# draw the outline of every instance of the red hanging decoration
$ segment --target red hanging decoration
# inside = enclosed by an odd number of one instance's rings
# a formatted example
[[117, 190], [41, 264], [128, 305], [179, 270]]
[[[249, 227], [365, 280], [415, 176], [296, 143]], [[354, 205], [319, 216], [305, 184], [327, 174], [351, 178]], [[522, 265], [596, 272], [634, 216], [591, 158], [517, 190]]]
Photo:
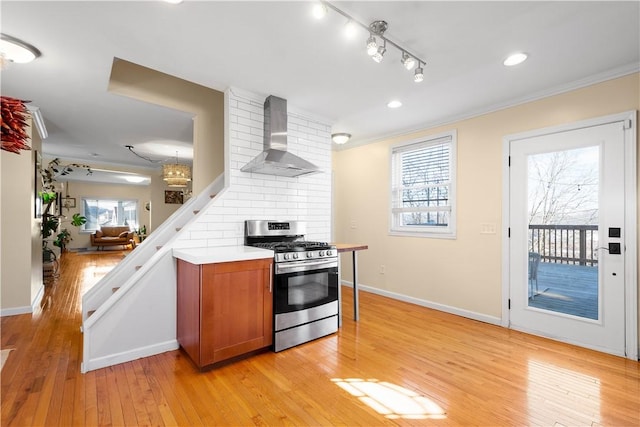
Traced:
[[27, 122], [26, 120], [29, 113], [25, 105], [29, 101], [25, 101], [5, 96], [1, 96], [1, 149], [18, 154], [20, 154], [20, 150], [29, 150], [31, 149], [26, 142], [30, 139], [26, 131]]

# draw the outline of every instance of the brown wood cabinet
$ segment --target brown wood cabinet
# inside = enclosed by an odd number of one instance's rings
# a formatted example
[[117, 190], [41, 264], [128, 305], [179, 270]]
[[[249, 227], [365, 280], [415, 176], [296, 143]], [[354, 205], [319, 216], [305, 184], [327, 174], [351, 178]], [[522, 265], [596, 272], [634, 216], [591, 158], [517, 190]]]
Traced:
[[194, 362], [199, 368], [270, 346], [273, 338], [272, 278], [271, 273], [272, 259], [264, 259], [197, 265], [178, 259], [177, 270], [177, 337], [180, 344]]

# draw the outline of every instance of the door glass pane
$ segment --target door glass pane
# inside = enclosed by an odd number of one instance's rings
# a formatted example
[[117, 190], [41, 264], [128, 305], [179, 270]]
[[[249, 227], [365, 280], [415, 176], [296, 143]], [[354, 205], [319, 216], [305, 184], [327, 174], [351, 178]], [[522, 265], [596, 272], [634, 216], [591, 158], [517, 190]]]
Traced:
[[598, 259], [597, 255], [598, 237], [599, 146], [545, 153], [528, 156], [527, 162], [528, 194], [528, 306], [559, 313], [597, 320], [599, 315]]

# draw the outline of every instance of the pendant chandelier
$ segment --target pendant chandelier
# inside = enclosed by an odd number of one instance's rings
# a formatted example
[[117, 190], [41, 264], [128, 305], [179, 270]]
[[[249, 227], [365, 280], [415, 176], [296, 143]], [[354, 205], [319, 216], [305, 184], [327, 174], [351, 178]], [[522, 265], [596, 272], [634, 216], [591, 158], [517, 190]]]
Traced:
[[169, 187], [187, 187], [187, 183], [191, 180], [191, 169], [188, 165], [180, 164], [178, 162], [178, 154], [176, 151], [176, 164], [167, 164], [163, 165], [163, 179]]

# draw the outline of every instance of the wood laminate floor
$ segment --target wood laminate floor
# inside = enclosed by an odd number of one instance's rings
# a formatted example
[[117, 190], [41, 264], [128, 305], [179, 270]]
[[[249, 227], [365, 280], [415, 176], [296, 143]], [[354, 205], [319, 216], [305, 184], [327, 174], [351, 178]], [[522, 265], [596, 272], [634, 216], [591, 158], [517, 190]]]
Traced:
[[344, 289], [344, 324], [337, 334], [278, 353], [265, 353], [200, 374], [180, 350], [82, 374], [80, 368], [82, 345], [80, 305], [82, 289], [93, 284], [122, 258], [122, 253], [91, 255], [64, 254], [59, 280], [47, 289], [41, 309], [34, 314], [2, 317], [1, 349], [13, 348], [1, 373], [1, 426], [110, 425], [249, 426], [253, 425], [440, 426], [457, 425], [640, 426], [640, 363], [567, 345], [362, 292], [359, 323], [352, 320], [351, 290]]

